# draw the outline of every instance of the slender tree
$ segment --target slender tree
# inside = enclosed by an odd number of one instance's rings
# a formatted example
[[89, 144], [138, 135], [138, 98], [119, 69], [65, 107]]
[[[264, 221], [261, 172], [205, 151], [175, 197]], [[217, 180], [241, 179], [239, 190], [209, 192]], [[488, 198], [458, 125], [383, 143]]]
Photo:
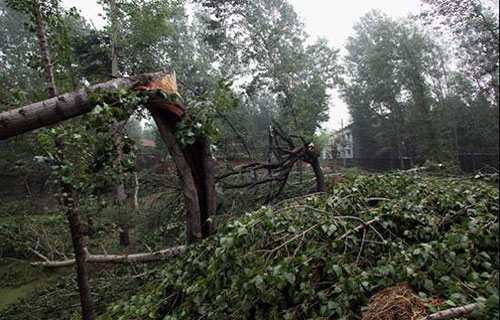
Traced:
[[[85, 262], [86, 255], [82, 229], [76, 209], [73, 197], [73, 189], [70, 183], [68, 183], [61, 179], [61, 202], [65, 210], [69, 225], [75, 255], [77, 280], [79, 291], [83, 319], [90, 320], [94, 318], [94, 314], [93, 307], [90, 295], [90, 289]], [[44, 9], [38, 0], [29, 0], [25, 1], [11, 1], [10, 5], [14, 8], [22, 12], [31, 13], [39, 43], [40, 49], [40, 53], [43, 58], [45, 73], [46, 86], [50, 97], [55, 98], [58, 94], [52, 68], [52, 63], [43, 12]], [[64, 142], [60, 137], [56, 137], [55, 143], [56, 143], [57, 156], [56, 161], [58, 166], [64, 166]], [[52, 4], [58, 6], [57, 1]]]

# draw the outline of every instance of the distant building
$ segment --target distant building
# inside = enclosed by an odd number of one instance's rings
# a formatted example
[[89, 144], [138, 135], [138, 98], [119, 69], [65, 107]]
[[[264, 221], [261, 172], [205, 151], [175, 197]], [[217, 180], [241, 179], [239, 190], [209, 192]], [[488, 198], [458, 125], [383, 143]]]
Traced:
[[354, 153], [355, 149], [352, 126], [351, 124], [336, 132], [336, 136], [338, 139], [338, 154], [339, 154], [338, 158], [350, 159], [354, 158]]
[[334, 148], [336, 151], [336, 159], [353, 159], [355, 154], [355, 146], [352, 127], [352, 124], [351, 124], [333, 133], [329, 140], [327, 148], [323, 152], [322, 157], [325, 159], [329, 159], [333, 158], [332, 151]]

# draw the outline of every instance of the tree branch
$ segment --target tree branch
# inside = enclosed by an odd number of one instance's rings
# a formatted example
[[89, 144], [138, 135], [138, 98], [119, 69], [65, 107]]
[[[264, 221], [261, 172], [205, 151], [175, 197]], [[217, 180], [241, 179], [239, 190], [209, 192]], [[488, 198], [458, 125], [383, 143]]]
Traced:
[[459, 307], [437, 312], [420, 319], [421, 320], [444, 320], [467, 315], [479, 309], [480, 305], [478, 303], [475, 303]]
[[[149, 253], [141, 253], [126, 255], [107, 254], [101, 255], [95, 255], [89, 254], [86, 259], [86, 263], [143, 263], [154, 262], [164, 260], [170, 257], [176, 256], [186, 251], [187, 245], [179, 246], [158, 251]], [[57, 261], [51, 261], [47, 260], [43, 262], [34, 262], [30, 264], [33, 266], [41, 266], [49, 268], [59, 268], [73, 266], [75, 263], [75, 259], [67, 259], [69, 260]]]

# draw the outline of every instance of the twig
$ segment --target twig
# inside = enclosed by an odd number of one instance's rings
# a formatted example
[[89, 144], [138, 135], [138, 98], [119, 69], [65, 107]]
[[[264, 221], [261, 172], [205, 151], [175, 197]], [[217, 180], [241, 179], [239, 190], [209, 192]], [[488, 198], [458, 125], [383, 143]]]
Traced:
[[31, 248], [27, 248], [29, 249], [29, 251], [33, 252], [33, 253], [47, 262], [51, 261], [48, 258], [37, 251]]
[[464, 213], [469, 209], [475, 206], [475, 204], [467, 206], [466, 206], [462, 208], [455, 213], [450, 217], [449, 218], [445, 217], [442, 221], [438, 227], [438, 230], [442, 230], [449, 225], [460, 215]]
[[357, 265], [359, 264], [359, 260], [361, 256], [362, 252], [363, 251], [366, 237], [366, 229], [363, 229], [363, 235], [361, 244], [360, 249], [357, 256], [356, 261], [355, 265], [356, 264]]
[[285, 203], [290, 202], [299, 202], [299, 201], [304, 199], [305, 198], [317, 196], [327, 194], [324, 192], [314, 192], [316, 193], [311, 193], [304, 195], [296, 197], [285, 199], [275, 204], [273, 204], [274, 207], [278, 207]]
[[343, 234], [342, 236], [337, 239], [340, 240], [345, 240], [350, 234], [355, 233], [361, 230], [361, 229], [365, 229], [368, 226], [376, 222], [380, 221], [380, 218], [378, 217], [376, 218], [375, 218], [352, 229]]
[[366, 202], [377, 201], [390, 201], [390, 199], [381, 197], [373, 197], [369, 198], [366, 198], [365, 200]]
[[276, 247], [267, 253], [271, 254], [291, 242], [298, 238], [303, 236], [312, 230], [320, 225], [322, 223], [318, 223], [303, 231], [302, 233], [298, 234], [295, 236], [286, 241], [277, 247]]
[[136, 279], [141, 278], [145, 276], [149, 275], [153, 273], [155, 273], [159, 271], [158, 269], [154, 269], [154, 270], [143, 272], [145, 273], [142, 273], [132, 276], [133, 279]]

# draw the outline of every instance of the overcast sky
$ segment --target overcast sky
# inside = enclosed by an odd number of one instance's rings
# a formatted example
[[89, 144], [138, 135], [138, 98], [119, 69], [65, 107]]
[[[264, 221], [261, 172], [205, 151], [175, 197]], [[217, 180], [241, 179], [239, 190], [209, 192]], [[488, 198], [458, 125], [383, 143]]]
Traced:
[[[329, 40], [330, 44], [335, 48], [342, 49], [348, 36], [352, 34], [355, 22], [362, 16], [372, 9], [377, 9], [382, 11], [393, 17], [404, 17], [411, 13], [417, 13], [420, 8], [420, 0], [349, 0], [345, 1], [333, 0], [287, 0], [292, 4], [304, 23], [308, 34], [314, 38], [323, 37]], [[81, 11], [82, 15], [93, 22], [98, 29], [104, 25], [104, 21], [97, 15], [102, 12], [102, 7], [93, 0], [62, 0], [63, 4], [69, 7], [74, 6]], [[335, 95], [332, 101], [332, 105], [330, 109], [330, 120], [322, 126], [328, 130], [341, 128], [341, 121], [346, 125], [349, 121], [348, 111], [344, 103]]]
[[[342, 49], [347, 39], [353, 32], [353, 25], [364, 15], [372, 9], [377, 9], [384, 12], [393, 17], [404, 17], [411, 13], [417, 13], [420, 8], [420, 0], [349, 0], [345, 1], [331, 0], [287, 0], [292, 4], [304, 23], [308, 34], [314, 38], [323, 37], [329, 40], [330, 45], [338, 49]], [[334, 93], [330, 110], [330, 120], [322, 126], [328, 130], [340, 128], [342, 120], [345, 127], [349, 122], [349, 114], [346, 106], [340, 98]], [[340, 54], [344, 54], [343, 49]]]

